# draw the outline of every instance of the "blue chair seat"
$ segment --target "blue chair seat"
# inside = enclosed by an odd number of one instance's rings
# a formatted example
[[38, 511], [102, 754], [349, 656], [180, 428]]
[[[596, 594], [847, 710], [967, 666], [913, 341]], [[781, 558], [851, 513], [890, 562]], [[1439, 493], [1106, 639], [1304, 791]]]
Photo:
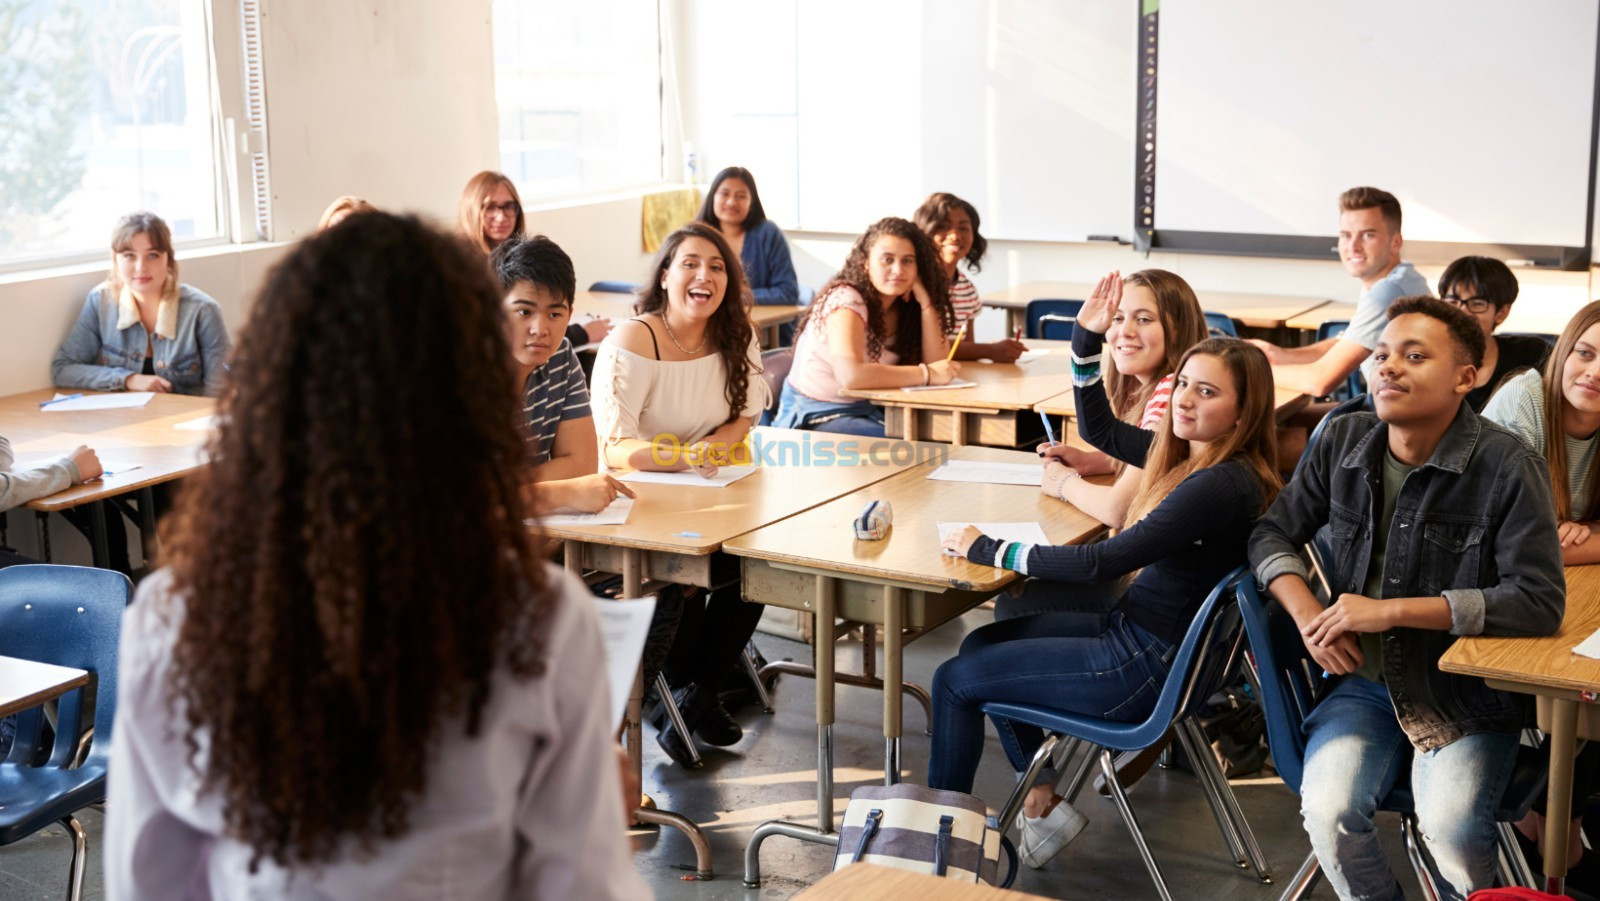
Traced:
[[0, 846], [11, 844], [61, 820], [90, 805], [105, 801], [107, 761], [103, 757], [98, 760], [90, 760], [77, 769], [0, 767]]
[[610, 280], [601, 280], [590, 285], [588, 290], [594, 292], [630, 294], [635, 292], [638, 287], [635, 283]]

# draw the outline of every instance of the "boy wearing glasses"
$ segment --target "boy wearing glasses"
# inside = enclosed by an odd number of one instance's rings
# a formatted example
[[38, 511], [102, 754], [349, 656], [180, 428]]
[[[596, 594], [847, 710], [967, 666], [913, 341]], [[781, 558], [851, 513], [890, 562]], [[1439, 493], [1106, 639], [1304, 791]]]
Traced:
[[1520, 371], [1542, 368], [1550, 350], [1550, 344], [1536, 335], [1514, 334], [1495, 336], [1494, 331], [1509, 315], [1519, 292], [1519, 285], [1512, 271], [1501, 261], [1481, 256], [1469, 256], [1454, 260], [1438, 280], [1438, 293], [1442, 300], [1466, 311], [1482, 329], [1486, 342], [1483, 364], [1473, 388], [1466, 397], [1466, 403], [1476, 412], [1482, 411], [1492, 395], [1505, 378]]

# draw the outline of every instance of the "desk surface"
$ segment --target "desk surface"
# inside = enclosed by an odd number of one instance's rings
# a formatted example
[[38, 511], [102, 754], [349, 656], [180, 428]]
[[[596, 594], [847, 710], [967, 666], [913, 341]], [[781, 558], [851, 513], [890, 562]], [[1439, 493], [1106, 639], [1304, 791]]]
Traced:
[[[1277, 418], [1281, 420], [1305, 407], [1309, 403], [1310, 397], [1288, 388], [1276, 388], [1275, 393], [1275, 405]], [[1073, 391], [1069, 390], [1034, 405], [1034, 409], [1050, 415], [1076, 416]]]
[[0, 655], [0, 717], [28, 709], [88, 683], [88, 673], [83, 670]]
[[960, 378], [977, 383], [976, 387], [919, 391], [906, 391], [900, 388], [849, 390], [841, 391], [846, 396], [867, 399], [884, 405], [948, 409], [1027, 410], [1043, 399], [1071, 388], [1070, 342], [1029, 339], [1024, 341], [1030, 349], [1049, 350], [1049, 354], [1025, 363], [1006, 364], [977, 361], [961, 361]]
[[[1281, 327], [1290, 318], [1327, 304], [1327, 298], [1247, 293], [1243, 292], [1195, 289], [1203, 309], [1225, 313], [1249, 326], [1266, 328]], [[986, 305], [1007, 308], [1024, 308], [1030, 300], [1041, 298], [1086, 299], [1093, 292], [1094, 283], [1040, 281], [1022, 284], [983, 294], [982, 299]]]
[[921, 901], [1044, 901], [1039, 896], [982, 885], [965, 884], [924, 874], [864, 863], [857, 863], [832, 873], [796, 896], [796, 901], [901, 901], [908, 898], [915, 898]]
[[[630, 294], [579, 290], [575, 298], [573, 311], [577, 314], [588, 314], [607, 317], [617, 323], [633, 317], [634, 296]], [[750, 308], [751, 321], [759, 329], [793, 321], [806, 310], [806, 306], [772, 305], [757, 305]]]
[[1575, 654], [1572, 649], [1600, 628], [1600, 565], [1566, 566], [1567, 598], [1565, 616], [1560, 630], [1552, 636], [1521, 638], [1474, 636], [1459, 638], [1440, 659], [1440, 668], [1445, 671], [1538, 687], [1579, 691], [1600, 689], [1600, 661]]
[[0, 397], [0, 433], [12, 442], [17, 468], [69, 453], [79, 445], [89, 445], [103, 461], [138, 463], [138, 468], [93, 481], [29, 503], [30, 508], [48, 511], [60, 510], [175, 479], [199, 467], [201, 450], [212, 433], [207, 429], [179, 429], [175, 426], [213, 414], [214, 399], [175, 394], [157, 394], [142, 408], [70, 412], [44, 412], [38, 405], [56, 394], [53, 388]]
[[[723, 488], [638, 483], [628, 483], [638, 496], [627, 523], [619, 526], [542, 527], [546, 534], [558, 538], [693, 555], [713, 554], [729, 539], [904, 471], [922, 459], [940, 453], [943, 445], [855, 437], [826, 433], [761, 427], [752, 431], [761, 460], [755, 473]], [[855, 463], [840, 463], [840, 456], [855, 453]]]
[[[1016, 578], [1008, 571], [943, 554], [936, 525], [940, 521], [1004, 522], [1038, 521], [1052, 543], [1077, 544], [1104, 528], [1101, 524], [1069, 504], [1044, 496], [1037, 487], [939, 481], [926, 478], [940, 463], [930, 462], [724, 543], [730, 554], [835, 571], [876, 580], [924, 586], [933, 590], [996, 591]], [[892, 504], [894, 521], [889, 536], [877, 541], [856, 540], [849, 524], [870, 500], [887, 500]], [[1030, 452], [967, 446], [948, 448], [950, 459], [1039, 463], [1038, 457]]]

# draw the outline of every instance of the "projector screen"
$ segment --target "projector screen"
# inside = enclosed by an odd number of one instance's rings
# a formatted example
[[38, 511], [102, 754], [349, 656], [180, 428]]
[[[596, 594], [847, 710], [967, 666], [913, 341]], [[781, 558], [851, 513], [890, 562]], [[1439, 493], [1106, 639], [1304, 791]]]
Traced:
[[1303, 0], [1164, 0], [1160, 5], [1155, 210], [1156, 246], [1324, 256], [1337, 229], [1337, 196], [1350, 186], [1371, 185], [1391, 191], [1402, 201], [1407, 243], [1515, 246], [1549, 264], [1587, 248], [1595, 126], [1597, 3], [1564, 0], [1468, 0], [1307, 2]]

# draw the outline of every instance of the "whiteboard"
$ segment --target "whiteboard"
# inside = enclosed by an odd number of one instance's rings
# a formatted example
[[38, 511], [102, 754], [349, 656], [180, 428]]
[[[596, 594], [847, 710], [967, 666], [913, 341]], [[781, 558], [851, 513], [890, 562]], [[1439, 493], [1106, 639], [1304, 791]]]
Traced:
[[1270, 0], [1162, 0], [1159, 18], [1159, 106], [1155, 226], [1163, 230], [1306, 236], [1334, 234], [1338, 195], [1350, 186], [1371, 185], [1389, 190], [1402, 201], [1407, 241], [1586, 246], [1594, 101], [1597, 4], [1570, 0], [1430, 0], [1426, 2]]
[[724, 164], [747, 164], [761, 181], [767, 212], [786, 227], [854, 234], [885, 215], [909, 216], [929, 193], [949, 190], [978, 207], [985, 237], [1018, 240], [1080, 241], [1090, 234], [1132, 237], [1137, 3], [1121, 0], [808, 0], [759, 7], [704, 1], [691, 6], [688, 28], [691, 112], [706, 176]]

